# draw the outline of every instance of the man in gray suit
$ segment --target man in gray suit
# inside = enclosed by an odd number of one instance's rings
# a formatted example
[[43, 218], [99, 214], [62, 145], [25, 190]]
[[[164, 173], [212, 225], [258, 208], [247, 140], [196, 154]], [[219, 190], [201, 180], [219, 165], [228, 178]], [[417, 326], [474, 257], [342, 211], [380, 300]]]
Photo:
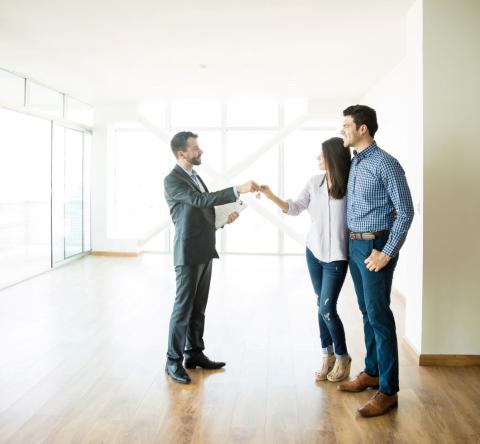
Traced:
[[[214, 206], [235, 202], [240, 193], [259, 191], [259, 186], [253, 181], [237, 186], [210, 193], [202, 180], [193, 169], [193, 165], [200, 165], [203, 152], [199, 147], [196, 134], [189, 132], [179, 132], [171, 140], [171, 148], [178, 164], [164, 179], [165, 196], [175, 228], [174, 251], [174, 261], [176, 277], [176, 296], [169, 326], [168, 346], [166, 371], [176, 382], [188, 384], [191, 380], [183, 365], [183, 359], [185, 353], [185, 367], [190, 368], [201, 367], [207, 369], [219, 369], [226, 363], [212, 361], [203, 353], [204, 347], [203, 335], [204, 331], [205, 313], [208, 298], [213, 258], [219, 258], [215, 246], [215, 215]], [[239, 215], [235, 212], [229, 215], [228, 223], [233, 222]]]

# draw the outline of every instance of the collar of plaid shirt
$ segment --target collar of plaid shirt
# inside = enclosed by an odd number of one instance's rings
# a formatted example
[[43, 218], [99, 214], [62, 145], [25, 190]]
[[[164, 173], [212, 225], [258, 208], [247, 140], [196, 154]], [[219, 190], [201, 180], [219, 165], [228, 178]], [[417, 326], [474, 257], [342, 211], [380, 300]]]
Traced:
[[367, 157], [373, 153], [377, 147], [377, 145], [375, 141], [373, 143], [366, 148], [360, 152], [353, 150], [354, 158], [357, 162]]

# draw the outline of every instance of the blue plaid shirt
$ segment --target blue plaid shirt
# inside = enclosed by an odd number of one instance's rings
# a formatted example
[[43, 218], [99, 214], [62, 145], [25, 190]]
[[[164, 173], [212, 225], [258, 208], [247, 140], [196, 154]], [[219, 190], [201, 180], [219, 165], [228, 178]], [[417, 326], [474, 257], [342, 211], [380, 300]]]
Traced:
[[389, 238], [382, 252], [391, 257], [397, 255], [406, 238], [414, 213], [411, 195], [403, 169], [397, 160], [389, 154], [378, 147], [375, 142], [359, 153], [354, 152], [349, 175], [347, 197], [347, 224], [350, 232], [361, 233], [383, 231], [389, 231]]

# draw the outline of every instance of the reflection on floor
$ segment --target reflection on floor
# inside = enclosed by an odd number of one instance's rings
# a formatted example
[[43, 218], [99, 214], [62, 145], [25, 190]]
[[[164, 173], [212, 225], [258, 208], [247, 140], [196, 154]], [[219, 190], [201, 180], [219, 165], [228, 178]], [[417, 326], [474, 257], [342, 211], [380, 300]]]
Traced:
[[[206, 340], [208, 356], [228, 362], [223, 372], [189, 371], [194, 382], [189, 386], [174, 385], [164, 374], [164, 361], [168, 323], [174, 295], [174, 276], [170, 256], [146, 254], [137, 258], [88, 257], [0, 292], [0, 442], [37, 443], [195, 442], [203, 443], [249, 442], [253, 443], [366, 442], [478, 442], [480, 438], [480, 368], [419, 368], [408, 349], [401, 343], [401, 389], [398, 409], [387, 416], [365, 420], [355, 416], [355, 409], [368, 399], [371, 393], [347, 394], [337, 392], [331, 383], [314, 384], [313, 375], [319, 364], [319, 343], [315, 300], [303, 257], [228, 256], [216, 261], [207, 315]], [[362, 326], [352, 285], [348, 278], [340, 298], [339, 309], [345, 324], [349, 350], [353, 358], [352, 375], [361, 370], [364, 351]], [[402, 336], [402, 304], [397, 300], [393, 303]]]

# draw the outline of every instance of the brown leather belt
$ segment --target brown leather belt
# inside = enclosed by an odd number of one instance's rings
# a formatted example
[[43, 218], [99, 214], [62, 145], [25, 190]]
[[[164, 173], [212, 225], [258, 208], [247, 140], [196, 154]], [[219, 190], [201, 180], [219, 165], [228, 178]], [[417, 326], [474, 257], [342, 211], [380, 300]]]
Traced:
[[357, 233], [349, 232], [349, 236], [351, 240], [371, 240], [384, 236], [389, 232], [385, 231], [380, 231], [378, 232]]

